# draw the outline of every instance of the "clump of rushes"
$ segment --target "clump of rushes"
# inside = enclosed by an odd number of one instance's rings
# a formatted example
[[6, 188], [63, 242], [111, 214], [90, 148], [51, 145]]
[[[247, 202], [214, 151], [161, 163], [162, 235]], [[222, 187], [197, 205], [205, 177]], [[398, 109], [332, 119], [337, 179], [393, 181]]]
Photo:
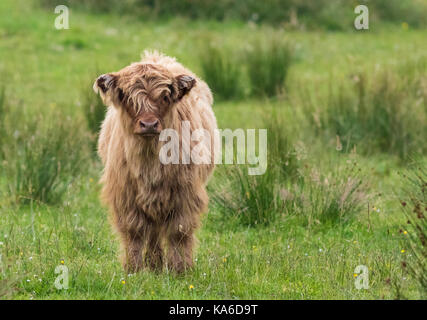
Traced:
[[205, 48], [200, 57], [202, 72], [203, 77], [211, 89], [215, 98], [221, 100], [227, 100], [240, 98], [243, 96], [242, 75], [242, 67], [241, 62], [234, 58], [237, 56], [232, 52], [224, 49], [221, 50], [211, 44]]
[[350, 158], [343, 164], [340, 158], [333, 169], [322, 171], [318, 164], [314, 165], [307, 164], [300, 169], [300, 175], [296, 182], [290, 185], [289, 189], [283, 188], [280, 190], [282, 199], [285, 203], [285, 213], [299, 215], [308, 225], [323, 224], [343, 224], [352, 221], [366, 206], [369, 197], [367, 191], [368, 188], [366, 180], [362, 171], [354, 158]]
[[377, 152], [392, 154], [403, 160], [415, 152], [423, 152], [427, 149], [423, 139], [427, 134], [427, 86], [421, 77], [418, 81], [413, 81], [403, 75], [387, 70], [372, 75], [363, 73], [352, 76], [349, 82], [336, 86], [331, 85], [327, 97], [320, 97], [303, 99], [304, 105], [308, 108], [307, 113], [312, 113], [311, 125], [319, 131], [325, 132], [330, 139], [334, 139], [338, 134], [351, 149], [355, 144], [362, 152], [370, 154]]
[[402, 251], [405, 252], [401, 267], [417, 282], [419, 292], [422, 299], [427, 299], [427, 221], [426, 217], [427, 213], [427, 164], [425, 160], [419, 162], [416, 167], [403, 176], [406, 182], [405, 198], [400, 202], [408, 223], [399, 230], [402, 238]]
[[[365, 208], [368, 200], [368, 187], [364, 173], [358, 165], [355, 152], [343, 160], [340, 153], [333, 167], [324, 168], [317, 163], [313, 164], [307, 154], [307, 147], [301, 142], [295, 143], [290, 129], [283, 125], [282, 117], [273, 112], [273, 116], [265, 119], [264, 127], [268, 129], [268, 165], [264, 175], [254, 176], [249, 175], [246, 166], [235, 165], [219, 168], [214, 181], [221, 181], [222, 185], [212, 185], [210, 189], [212, 202], [227, 221], [234, 221], [247, 226], [266, 225], [272, 223], [282, 216], [287, 215], [298, 215], [306, 225], [323, 224], [344, 224], [350, 221]], [[337, 136], [337, 152], [341, 153], [343, 147], [340, 140]], [[224, 186], [222, 181], [228, 181], [228, 185]]]
[[276, 176], [268, 168], [264, 175], [249, 175], [247, 167], [236, 165], [230, 165], [232, 166], [221, 168], [216, 177], [222, 181], [229, 181], [228, 186], [214, 186], [214, 190], [211, 196], [211, 199], [215, 206], [226, 220], [237, 221], [239, 224], [247, 226], [266, 225], [274, 221], [277, 217], [278, 213], [282, 204], [278, 195], [277, 189], [275, 188]]
[[247, 166], [232, 165], [224, 168], [218, 168], [217, 178], [221, 181], [229, 181], [229, 185], [225, 189], [223, 185], [213, 186], [211, 199], [214, 204], [227, 220], [231, 218], [246, 226], [266, 225], [275, 221], [278, 216], [283, 212], [284, 207], [284, 203], [280, 197], [279, 185], [285, 181], [294, 179], [297, 175], [299, 163], [293, 146], [290, 133], [286, 130], [281, 117], [275, 115], [265, 119], [263, 127], [267, 129], [268, 149], [267, 168], [264, 174], [260, 175], [249, 175]]
[[293, 60], [293, 51], [292, 47], [288, 41], [281, 38], [279, 34], [269, 39], [259, 39], [253, 43], [247, 52], [247, 68], [248, 76], [251, 87], [251, 93], [255, 96], [264, 96], [271, 97], [276, 95], [285, 89], [286, 80], [288, 72]]
[[299, 167], [301, 163], [298, 159], [298, 153], [294, 145], [293, 136], [289, 128], [288, 130], [289, 125], [285, 123], [283, 115], [279, 115], [275, 110], [264, 119], [263, 128], [267, 128], [268, 140], [268, 168], [272, 168], [279, 176], [281, 181], [286, 180], [294, 180], [297, 176]]
[[6, 128], [9, 139], [3, 167], [7, 181], [7, 185], [10, 196], [18, 203], [24, 203], [35, 200], [50, 203], [58, 202], [77, 175], [86, 167], [81, 164], [87, 157], [87, 137], [79, 124], [71, 119], [60, 115], [52, 116], [54, 120], [47, 116], [41, 116], [37, 119], [27, 120], [22, 113], [18, 115], [10, 115], [10, 118], [19, 118], [20, 127], [16, 127], [11, 125]]

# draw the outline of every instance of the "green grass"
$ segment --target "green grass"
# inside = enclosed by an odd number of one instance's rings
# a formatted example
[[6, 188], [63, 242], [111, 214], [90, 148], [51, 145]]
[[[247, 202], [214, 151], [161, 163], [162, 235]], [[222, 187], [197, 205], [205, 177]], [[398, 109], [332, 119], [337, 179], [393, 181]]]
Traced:
[[253, 23], [265, 23], [275, 25], [285, 24], [295, 28], [303, 28], [333, 30], [347, 30], [352, 27], [353, 9], [360, 4], [367, 4], [371, 13], [371, 20], [375, 23], [382, 22], [399, 23], [406, 22], [416, 26], [425, 26], [425, 15], [427, 11], [427, 7], [423, 0], [361, 0], [356, 2], [344, 0], [318, 0], [314, 1], [298, 0], [265, 0], [261, 3], [257, 0], [232, 1], [224, 0], [207, 1], [195, 0], [166, 0], [159, 2], [143, 0], [124, 0], [120, 1], [108, 0], [38, 0], [38, 2], [48, 8], [63, 4], [82, 10], [94, 12], [129, 14], [144, 20], [160, 18], [165, 19], [178, 16], [190, 19], [197, 19], [222, 21], [235, 20]]
[[210, 46], [205, 49], [200, 58], [203, 78], [208, 84], [216, 98], [222, 100], [228, 100], [237, 98], [241, 98], [244, 93], [243, 91], [242, 76], [242, 62], [235, 58], [236, 56], [235, 52], [230, 50], [226, 51], [218, 49], [213, 46]]
[[251, 88], [252, 94], [256, 96], [274, 96], [282, 91], [285, 87], [287, 75], [293, 59], [293, 51], [289, 43], [281, 39], [285, 36], [279, 33], [267, 41], [258, 39], [254, 41], [247, 53], [247, 67]]
[[[246, 98], [217, 102], [214, 107], [220, 128], [239, 128], [284, 127], [283, 131], [276, 131], [274, 158], [281, 167], [286, 156], [293, 170], [280, 172], [275, 177], [291, 191], [313, 192], [313, 196], [306, 206], [274, 208], [271, 223], [252, 225], [227, 216], [212, 203], [198, 234], [199, 242], [194, 270], [181, 275], [141, 272], [135, 275], [126, 275], [118, 261], [118, 245], [107, 221], [108, 211], [98, 202], [100, 187], [97, 183], [102, 169], [99, 161], [90, 157], [79, 163], [79, 168], [71, 180], [61, 178], [59, 182], [67, 186], [57, 201], [51, 204], [34, 200], [27, 203], [15, 202], [16, 194], [7, 187], [15, 181], [3, 174], [5, 167], [19, 163], [14, 155], [0, 160], [0, 297], [15, 299], [209, 299], [393, 299], [397, 296], [392, 284], [397, 283], [404, 297], [420, 299], [418, 282], [401, 268], [403, 243], [399, 230], [406, 221], [400, 203], [405, 181], [397, 173], [406, 169], [407, 163], [389, 150], [375, 147], [373, 152], [358, 154], [358, 165], [369, 179], [362, 175], [362, 182], [369, 182], [366, 201], [353, 203], [344, 213], [352, 218], [342, 222], [337, 195], [350, 172], [339, 172], [336, 164], [349, 146], [342, 140], [342, 152], [337, 152], [335, 131], [325, 140], [310, 124], [310, 114], [306, 113], [301, 100], [314, 96], [313, 91], [326, 97], [331, 83], [337, 89], [353, 73], [400, 65], [404, 61], [419, 61], [427, 51], [424, 31], [379, 24], [370, 32], [353, 32], [289, 31], [286, 38], [294, 47], [294, 62], [286, 76], [286, 96], [277, 96], [271, 99]], [[256, 26], [230, 21], [223, 23], [175, 19], [165, 22], [143, 21], [127, 16], [120, 17], [112, 14], [97, 15], [71, 10], [69, 30], [54, 30], [54, 10], [44, 11], [26, 1], [0, 1], [0, 88], [6, 88], [5, 102], [0, 104], [1, 110], [23, 109], [23, 118], [12, 118], [10, 111], [0, 115], [6, 129], [0, 136], [2, 145], [11, 151], [14, 129], [34, 125], [42, 133], [36, 150], [46, 149], [56, 155], [74, 154], [66, 145], [74, 139], [72, 133], [60, 137], [63, 144], [50, 148], [45, 141], [53, 140], [65, 121], [88, 141], [82, 148], [91, 147], [98, 117], [84, 112], [91, 102], [82, 86], [99, 73], [115, 71], [138, 59], [145, 48], [159, 49], [177, 58], [196, 73], [203, 75], [200, 57], [208, 38], [220, 39], [224, 46], [243, 53], [251, 41], [281, 32], [267, 26]], [[308, 184], [308, 189], [294, 187], [300, 175], [308, 180], [312, 167], [320, 171], [321, 181], [339, 178], [331, 191]], [[70, 272], [69, 290], [56, 290], [54, 269], [62, 259]], [[363, 264], [369, 267], [370, 289], [358, 291], [354, 285], [354, 268]], [[221, 175], [220, 167], [213, 180], [224, 186], [234, 181]], [[320, 219], [322, 208], [330, 208], [332, 219]], [[275, 125], [264, 121], [273, 115], [279, 120]], [[265, 184], [263, 190], [274, 196], [278, 194]], [[365, 139], [360, 139], [357, 150], [365, 148]], [[230, 194], [240, 189], [223, 187]], [[310, 94], [299, 94], [302, 87]], [[30, 140], [18, 144], [22, 149]], [[25, 165], [30, 162], [22, 157], [21, 163]], [[413, 65], [414, 74], [421, 68]], [[257, 188], [253, 192], [256, 206]], [[266, 201], [260, 208], [269, 208]], [[424, 118], [419, 112], [417, 122]], [[413, 72], [403, 68], [407, 75]]]
[[[426, 263], [427, 253], [427, 221], [426, 217], [427, 211], [427, 177], [426, 164], [418, 160], [404, 176], [406, 183], [405, 189], [406, 193], [402, 199], [401, 204], [407, 218], [407, 222], [399, 231], [402, 237], [402, 246], [408, 250], [408, 257], [404, 257], [402, 263], [403, 269], [413, 278], [417, 279], [418, 288], [420, 295], [424, 300], [427, 296], [427, 280], [426, 271], [427, 267]], [[399, 287], [400, 283], [397, 283], [396, 286], [398, 294], [402, 294]]]
[[305, 111], [312, 114], [311, 121], [311, 126], [317, 128], [319, 133], [326, 131], [328, 136], [333, 139], [336, 134], [352, 149], [355, 144], [363, 147], [362, 151], [369, 155], [377, 151], [396, 155], [404, 160], [416, 153], [423, 153], [427, 150], [423, 140], [427, 133], [426, 125], [427, 121], [427, 91], [424, 84], [425, 73], [427, 69], [423, 63], [417, 63], [418, 69], [418, 75], [411, 72], [411, 65], [401, 65], [398, 72], [388, 69], [375, 72], [366, 72], [349, 76], [353, 80], [347, 81], [352, 83], [342, 83], [336, 86], [334, 81], [330, 81], [330, 87], [326, 98], [319, 97], [306, 99], [305, 103], [311, 106]]

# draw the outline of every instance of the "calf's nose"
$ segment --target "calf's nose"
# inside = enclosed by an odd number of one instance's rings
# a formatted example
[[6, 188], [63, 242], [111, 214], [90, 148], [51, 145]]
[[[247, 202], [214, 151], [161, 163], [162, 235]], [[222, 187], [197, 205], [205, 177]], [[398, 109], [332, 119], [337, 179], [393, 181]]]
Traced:
[[159, 122], [158, 120], [157, 120], [150, 122], [139, 120], [139, 124], [141, 128], [144, 131], [154, 131], [158, 128]]

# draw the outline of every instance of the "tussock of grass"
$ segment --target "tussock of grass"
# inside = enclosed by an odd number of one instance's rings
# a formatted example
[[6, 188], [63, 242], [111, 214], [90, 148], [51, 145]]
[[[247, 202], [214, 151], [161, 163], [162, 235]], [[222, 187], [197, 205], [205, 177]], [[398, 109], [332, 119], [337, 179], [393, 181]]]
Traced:
[[200, 62], [202, 67], [203, 77], [211, 89], [215, 98], [219, 98], [219, 100], [223, 100], [240, 98], [243, 96], [242, 75], [242, 64], [235, 58], [235, 54], [226, 50], [217, 48], [213, 46], [208, 46], [204, 51], [201, 56]]
[[250, 81], [252, 94], [258, 96], [274, 96], [284, 90], [286, 80], [289, 68], [291, 65], [293, 57], [293, 50], [289, 42], [280, 38], [281, 37], [277, 36], [267, 40], [266, 39], [255, 41], [247, 52], [247, 64], [248, 76]]
[[248, 175], [247, 168], [234, 165], [224, 169], [222, 173], [222, 180], [226, 177], [230, 182], [227, 187], [222, 189], [218, 185], [212, 194], [211, 199], [215, 206], [223, 215], [222, 219], [227, 220], [235, 221], [240, 224], [246, 226], [266, 225], [275, 221], [281, 208], [281, 202], [278, 196], [277, 190], [275, 188], [276, 178], [270, 169], [263, 175]]
[[[224, 48], [219, 48], [211, 45], [204, 49], [201, 58], [201, 66], [203, 73], [203, 77], [211, 88], [215, 96], [222, 100], [242, 98], [247, 93], [260, 97], [270, 97], [282, 93], [285, 89], [286, 80], [289, 68], [293, 60], [293, 50], [291, 44], [277, 35], [272, 38], [266, 39], [259, 39], [253, 42], [246, 52], [246, 59], [237, 59], [241, 54], [235, 50], [228, 50]], [[245, 91], [244, 84], [249, 83], [249, 88]]]
[[219, 172], [220, 180], [226, 180], [230, 181], [229, 185], [225, 188], [218, 186], [214, 187], [212, 194], [212, 200], [223, 215], [225, 219], [235, 220], [239, 223], [246, 226], [267, 225], [275, 221], [280, 215], [283, 210], [284, 206], [283, 202], [280, 198], [278, 187], [281, 180], [290, 180], [296, 177], [299, 164], [296, 159], [296, 153], [292, 145], [291, 136], [287, 130], [281, 117], [276, 114], [265, 118], [263, 127], [267, 129], [267, 159], [268, 163], [266, 172], [262, 175], [249, 175], [247, 166], [231, 165], [224, 168], [219, 168]]
[[[82, 162], [87, 156], [87, 143], [85, 133], [80, 127], [77, 122], [59, 115], [44, 115], [31, 120], [27, 119], [23, 112], [15, 111], [6, 114], [8, 124], [5, 128], [8, 146], [3, 148], [4, 155], [3, 168], [7, 181], [7, 188], [10, 196], [17, 202], [28, 202], [32, 200], [53, 203], [59, 201], [77, 175], [85, 170]], [[48, 123], [50, 125], [42, 125]]]
[[303, 217], [308, 225], [325, 224], [335, 225], [348, 223], [354, 219], [366, 206], [369, 197], [366, 178], [362, 175], [361, 170], [355, 159], [347, 159], [344, 165], [340, 160], [329, 170], [319, 168], [318, 164], [314, 165], [306, 165], [301, 168], [299, 179], [287, 189], [283, 188], [280, 190], [283, 201], [286, 201], [286, 214], [295, 214]]
[[377, 152], [392, 154], [404, 159], [415, 152], [423, 152], [427, 149], [423, 141], [427, 133], [427, 99], [426, 88], [421, 77], [416, 83], [410, 78], [405, 78], [391, 71], [381, 71], [373, 74], [362, 73], [352, 76], [348, 83], [342, 84], [335, 87], [330, 86], [328, 97], [324, 98], [319, 97], [305, 100], [306, 108], [308, 105], [307, 113], [312, 113], [311, 126], [321, 131], [329, 133], [329, 137], [334, 139], [336, 135], [340, 136], [342, 141], [351, 149], [356, 145], [362, 151], [369, 154]]
[[300, 154], [295, 146], [294, 135], [288, 127], [288, 125], [284, 119], [283, 116], [274, 111], [273, 113], [268, 115], [264, 120], [263, 127], [267, 129], [268, 137], [268, 168], [272, 168], [278, 176], [281, 181], [294, 180], [298, 174], [298, 170], [301, 165], [299, 160]]
[[[247, 226], [265, 225], [275, 222], [278, 218], [291, 215], [301, 216], [307, 225], [322, 224], [344, 224], [353, 220], [365, 207], [369, 197], [366, 179], [353, 154], [344, 164], [340, 158], [332, 168], [321, 168], [318, 163], [313, 165], [308, 158], [306, 147], [291, 140], [292, 135], [286, 130], [280, 117], [274, 115], [266, 120], [264, 125], [268, 128], [268, 168], [264, 175], [258, 176], [249, 176], [247, 168], [236, 165], [224, 168], [220, 173], [221, 179], [231, 181], [225, 189], [223, 185], [215, 187], [212, 193], [212, 199], [217, 209], [222, 213], [225, 220], [229, 219]], [[337, 147], [340, 153], [342, 147], [340, 142]]]

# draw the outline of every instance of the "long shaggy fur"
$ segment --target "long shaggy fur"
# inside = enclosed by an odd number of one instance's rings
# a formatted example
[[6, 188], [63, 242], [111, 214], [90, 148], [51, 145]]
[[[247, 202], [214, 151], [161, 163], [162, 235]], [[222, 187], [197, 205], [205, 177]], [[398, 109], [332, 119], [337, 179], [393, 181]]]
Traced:
[[[138, 115], [153, 113], [160, 119], [162, 128], [173, 128], [180, 134], [182, 121], [189, 121], [192, 129], [205, 128], [213, 138], [216, 127], [216, 120], [211, 107], [213, 100], [210, 90], [206, 84], [172, 58], [156, 53], [146, 52], [141, 62], [133, 64], [96, 82], [94, 88], [99, 91], [104, 102], [108, 107], [107, 115], [102, 125], [98, 143], [98, 152], [104, 166], [101, 182], [103, 184], [102, 199], [111, 209], [111, 222], [120, 237], [123, 266], [130, 271], [137, 271], [146, 266], [159, 271], [165, 264], [171, 269], [180, 272], [192, 266], [192, 253], [195, 240], [194, 233], [199, 226], [200, 215], [207, 210], [208, 198], [205, 188], [208, 179], [214, 168], [213, 164], [198, 165], [194, 164], [175, 164], [163, 165], [159, 159], [159, 151], [163, 143], [158, 138], [146, 139], [133, 133], [134, 120]], [[183, 91], [183, 84], [177, 80], [182, 75], [189, 76], [195, 80], [188, 92]], [[160, 105], [169, 98], [171, 101], [167, 108]]]

